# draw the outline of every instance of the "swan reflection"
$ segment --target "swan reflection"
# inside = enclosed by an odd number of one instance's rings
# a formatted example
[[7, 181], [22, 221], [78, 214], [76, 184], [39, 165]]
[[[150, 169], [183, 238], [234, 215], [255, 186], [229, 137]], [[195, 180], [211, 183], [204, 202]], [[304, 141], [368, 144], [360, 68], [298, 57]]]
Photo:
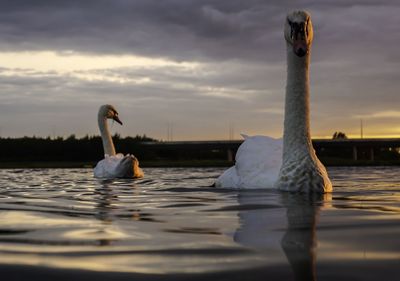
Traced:
[[97, 189], [96, 187], [95, 192], [98, 196], [97, 205], [97, 209], [96, 218], [98, 219], [105, 224], [110, 223], [112, 223], [112, 219], [110, 215], [111, 211], [111, 206], [113, 197], [112, 190], [110, 186], [113, 182], [113, 180], [103, 180], [102, 179], [101, 184]]
[[118, 198], [113, 191], [113, 186], [115, 189], [115, 180], [104, 180], [100, 181], [100, 186], [94, 190], [97, 195], [97, 199], [96, 212], [95, 216], [100, 222], [96, 230], [96, 233], [93, 233], [93, 238], [98, 241], [99, 246], [104, 246], [111, 245], [113, 241], [121, 239], [126, 238], [130, 235], [124, 233], [118, 226], [113, 223], [113, 204], [118, 203]]
[[[249, 208], [242, 208], [238, 215], [240, 222], [240, 227], [235, 231], [234, 240], [243, 245], [271, 255], [274, 255], [273, 248], [274, 245], [280, 245], [289, 263], [296, 280], [316, 280], [316, 245], [317, 241], [316, 230], [316, 225], [321, 207], [330, 200], [330, 194], [271, 193], [267, 195], [276, 196], [277, 201], [281, 204], [274, 206], [265, 206], [265, 208], [250, 209], [250, 206], [255, 204], [255, 200], [259, 200], [266, 199], [261, 196], [257, 195], [257, 191], [252, 192], [247, 191], [238, 193], [238, 201], [241, 206], [246, 206]], [[286, 228], [282, 222], [287, 222]], [[282, 236], [282, 227], [284, 227], [283, 232]]]
[[316, 243], [317, 239], [316, 234], [316, 223], [320, 209], [318, 204], [323, 199], [321, 195], [305, 194], [282, 194], [282, 204], [286, 207], [287, 221], [287, 229], [281, 241], [281, 246], [290, 264], [296, 280], [316, 280]]

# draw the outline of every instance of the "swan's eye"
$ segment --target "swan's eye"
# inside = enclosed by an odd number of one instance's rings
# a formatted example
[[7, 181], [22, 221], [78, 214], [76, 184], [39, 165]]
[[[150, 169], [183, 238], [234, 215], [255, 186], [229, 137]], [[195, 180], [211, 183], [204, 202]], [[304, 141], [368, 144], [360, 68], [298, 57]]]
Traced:
[[117, 116], [117, 113], [113, 110], [109, 110], [108, 112], [108, 116], [113, 117], [113, 116]]

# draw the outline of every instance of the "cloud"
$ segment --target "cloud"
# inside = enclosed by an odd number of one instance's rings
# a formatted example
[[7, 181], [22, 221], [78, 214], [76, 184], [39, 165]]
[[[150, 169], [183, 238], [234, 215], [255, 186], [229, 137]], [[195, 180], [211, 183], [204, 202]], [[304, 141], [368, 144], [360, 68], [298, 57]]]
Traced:
[[400, 118], [400, 111], [397, 111], [393, 110], [391, 111], [386, 111], [374, 112], [370, 114], [362, 115], [355, 115], [354, 118], [363, 119], [367, 119], [372, 118], [370, 119], [381, 118]]
[[1, 41], [0, 47], [4, 50], [72, 50], [78, 52], [114, 54], [135, 54], [147, 56], [160, 56], [187, 60], [191, 58], [219, 60], [235, 58], [273, 60], [281, 51], [283, 44], [281, 27], [286, 13], [294, 8], [301, 7], [309, 9], [315, 18], [317, 35], [324, 34], [321, 40], [334, 40], [335, 44], [346, 42], [355, 35], [360, 40], [386, 37], [382, 33], [382, 28], [392, 31], [393, 36], [398, 32], [395, 27], [398, 22], [396, 15], [399, 8], [395, 1], [385, 1], [378, 4], [374, 1], [297, 1], [296, 6], [290, 1], [223, 1], [165, 0], [161, 2], [153, 0], [139, 1], [66, 1], [60, 2], [39, 0], [34, 2], [24, 1], [5, 1], [0, 5]]
[[[221, 64], [198, 64], [152, 65], [124, 67], [114, 67], [106, 69], [89, 69], [85, 70], [65, 69], [54, 71], [45, 67], [46, 71], [16, 68], [12, 69], [4, 68], [0, 70], [0, 91], [8, 93], [0, 98], [3, 104], [9, 109], [1, 112], [7, 114], [3, 131], [16, 133], [16, 129], [26, 125], [25, 134], [47, 135], [51, 127], [60, 127], [58, 134], [67, 135], [72, 132], [78, 135], [97, 132], [96, 123], [92, 120], [100, 103], [112, 103], [122, 108], [126, 118], [141, 121], [130, 123], [134, 126], [122, 132], [129, 134], [140, 132], [163, 138], [160, 127], [168, 120], [174, 122], [176, 129], [180, 123], [182, 128], [178, 136], [192, 139], [217, 138], [224, 138], [226, 133], [221, 133], [221, 128], [226, 126], [240, 115], [240, 120], [236, 122], [238, 128], [246, 128], [245, 120], [254, 115], [269, 115], [259, 109], [275, 107], [276, 102], [268, 101], [271, 92], [267, 91], [256, 75], [238, 75], [242, 69], [242, 64], [225, 62]], [[267, 67], [261, 69], [256, 66], [260, 73], [272, 73], [281, 68]], [[205, 124], [213, 124], [215, 129], [210, 128], [205, 135]], [[255, 69], [246, 66], [247, 73], [255, 73]], [[186, 131], [185, 127], [194, 129], [196, 131]], [[283, 106], [280, 100], [279, 107]]]
[[[155, 137], [163, 137], [166, 122], [174, 123], [175, 137], [185, 139], [229, 138], [229, 123], [234, 123], [236, 132], [281, 136], [286, 73], [285, 43], [282, 32], [283, 21], [288, 11], [301, 7], [311, 11], [315, 30], [311, 69], [311, 100], [313, 135], [331, 135], [335, 130], [358, 131], [358, 117], [394, 113], [399, 102], [400, 62], [397, 48], [399, 44], [400, 6], [396, 0], [372, 1], [332, 1], [287, 1], [239, 0], [223, 1], [201, 0], [85, 1], [31, 1], [13, 0], [0, 3], [0, 114], [3, 135], [46, 134], [55, 126], [60, 134], [75, 133], [79, 135], [98, 132], [93, 119], [99, 105], [106, 102], [115, 104], [130, 122], [122, 128], [116, 128], [125, 134], [146, 133]], [[395, 125], [382, 117], [372, 117], [390, 132]], [[398, 115], [392, 114], [390, 118], [400, 122]]]

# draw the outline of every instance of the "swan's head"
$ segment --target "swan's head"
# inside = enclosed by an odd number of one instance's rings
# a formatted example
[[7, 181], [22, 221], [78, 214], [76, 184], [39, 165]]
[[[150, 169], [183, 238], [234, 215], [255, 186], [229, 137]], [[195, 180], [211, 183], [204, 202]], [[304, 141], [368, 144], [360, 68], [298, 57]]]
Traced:
[[99, 116], [101, 116], [103, 118], [112, 119], [121, 125], [122, 125], [122, 123], [118, 116], [118, 113], [114, 106], [110, 105], [106, 104], [108, 105], [102, 105], [99, 110]]
[[299, 57], [303, 57], [309, 52], [311, 45], [313, 37], [313, 29], [310, 14], [304, 11], [295, 11], [288, 14], [286, 19], [284, 32], [285, 38], [288, 44], [293, 48], [293, 52]]

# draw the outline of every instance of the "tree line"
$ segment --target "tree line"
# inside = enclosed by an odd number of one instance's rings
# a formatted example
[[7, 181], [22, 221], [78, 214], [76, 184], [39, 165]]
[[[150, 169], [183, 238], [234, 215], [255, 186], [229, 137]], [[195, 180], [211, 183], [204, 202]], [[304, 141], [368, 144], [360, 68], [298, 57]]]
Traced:
[[[15, 161], [23, 161], [27, 162], [32, 161], [97, 161], [104, 157], [102, 141], [100, 136], [86, 136], [78, 139], [74, 134], [66, 138], [61, 137], [53, 138], [32, 137], [10, 138], [0, 138], [0, 161], [6, 162]], [[142, 135], [138, 135], [134, 137], [126, 137], [122, 138], [119, 134], [114, 134], [113, 140], [118, 152], [126, 154], [133, 153], [139, 158], [148, 158], [148, 155], [143, 155], [147, 152], [136, 148], [143, 142], [155, 142], [158, 140]]]

